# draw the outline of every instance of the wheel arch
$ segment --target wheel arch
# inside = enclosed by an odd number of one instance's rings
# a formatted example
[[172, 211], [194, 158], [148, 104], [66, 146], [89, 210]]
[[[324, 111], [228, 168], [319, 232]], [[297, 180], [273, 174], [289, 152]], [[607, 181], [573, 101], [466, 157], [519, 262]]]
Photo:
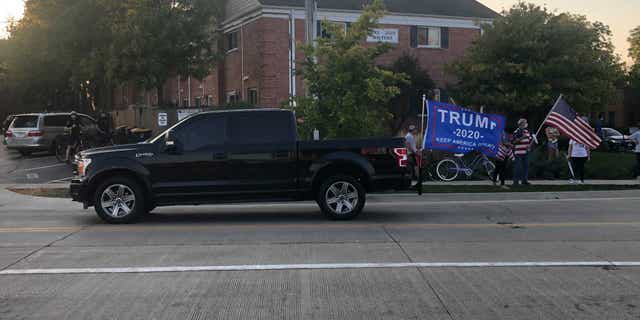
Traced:
[[366, 160], [366, 166], [361, 162], [354, 159], [346, 159], [344, 158], [331, 161], [317, 171], [313, 178], [311, 188], [314, 195], [316, 194], [322, 183], [326, 179], [332, 176], [339, 175], [347, 175], [356, 178], [364, 187], [367, 192], [372, 191], [372, 185], [373, 167]]
[[109, 178], [117, 176], [121, 176], [129, 178], [138, 183], [143, 190], [144, 196], [147, 203], [151, 203], [153, 200], [151, 184], [147, 175], [132, 169], [128, 168], [114, 167], [116, 168], [108, 168], [98, 172], [92, 176], [89, 184], [90, 186], [88, 193], [91, 197], [88, 197], [89, 205], [94, 205], [95, 192], [102, 182]]

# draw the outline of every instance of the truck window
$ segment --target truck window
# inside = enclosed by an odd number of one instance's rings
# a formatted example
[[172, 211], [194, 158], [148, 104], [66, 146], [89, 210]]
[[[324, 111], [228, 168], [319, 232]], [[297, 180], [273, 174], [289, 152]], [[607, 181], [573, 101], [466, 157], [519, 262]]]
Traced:
[[175, 136], [182, 145], [185, 152], [190, 152], [203, 150], [209, 147], [223, 144], [225, 140], [226, 124], [225, 117], [217, 115], [202, 115], [200, 116], [196, 116], [178, 128], [176, 130]]
[[284, 112], [248, 112], [241, 114], [235, 114], [231, 116], [230, 132], [230, 142], [234, 144], [254, 144], [275, 143], [290, 142], [296, 139], [292, 127], [292, 119], [290, 113]]

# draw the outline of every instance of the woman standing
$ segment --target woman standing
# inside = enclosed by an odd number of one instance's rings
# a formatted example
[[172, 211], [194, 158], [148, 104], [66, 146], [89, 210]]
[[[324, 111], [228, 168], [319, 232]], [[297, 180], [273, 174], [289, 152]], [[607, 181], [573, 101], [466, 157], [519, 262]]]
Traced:
[[[585, 171], [584, 169], [586, 161], [590, 160], [590, 151], [587, 146], [576, 141], [571, 139], [569, 143], [568, 152], [567, 156], [570, 160], [573, 167], [574, 175], [573, 179], [570, 179], [569, 182], [572, 183], [576, 182], [581, 184], [584, 183], [584, 179]], [[580, 180], [573, 180], [578, 179]]]

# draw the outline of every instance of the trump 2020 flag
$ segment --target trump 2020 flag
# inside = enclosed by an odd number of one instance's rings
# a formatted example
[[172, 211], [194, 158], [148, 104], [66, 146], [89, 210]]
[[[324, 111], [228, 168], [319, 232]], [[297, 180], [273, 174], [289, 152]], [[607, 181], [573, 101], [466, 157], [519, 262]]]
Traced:
[[440, 102], [428, 101], [428, 125], [425, 131], [423, 146], [424, 149], [430, 149], [441, 150], [465, 154], [472, 151], [477, 150], [490, 157], [495, 157], [498, 151], [502, 133], [505, 125], [505, 118], [500, 115], [480, 113], [469, 110], [459, 106]]

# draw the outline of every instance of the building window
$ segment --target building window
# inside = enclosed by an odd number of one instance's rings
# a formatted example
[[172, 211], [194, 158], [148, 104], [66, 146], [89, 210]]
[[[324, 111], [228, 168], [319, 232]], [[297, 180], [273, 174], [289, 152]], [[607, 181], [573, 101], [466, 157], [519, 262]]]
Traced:
[[328, 24], [334, 26], [335, 26], [344, 34], [346, 34], [348, 27], [348, 23], [344, 22], [326, 21], [320, 22], [322, 21], [318, 21], [317, 29], [317, 33], [318, 37], [329, 39], [333, 38], [333, 35], [328, 31], [330, 30], [326, 30], [325, 25]]
[[258, 92], [257, 88], [249, 88], [247, 91], [248, 103], [251, 105], [257, 105], [258, 103]]
[[213, 97], [212, 95], [208, 95], [207, 98], [207, 106], [213, 106]]
[[441, 48], [441, 28], [437, 27], [418, 27], [418, 47], [437, 48]]
[[233, 91], [228, 91], [226, 94], [226, 103], [231, 105], [233, 104], [237, 104], [239, 100], [239, 96], [236, 90]]
[[182, 106], [184, 107], [188, 107], [189, 106], [189, 102], [187, 98], [184, 98], [182, 102]]
[[614, 111], [610, 111], [608, 115], [609, 117], [608, 121], [609, 125], [609, 127], [614, 128], [615, 128], [616, 124], [616, 112]]
[[195, 99], [195, 103], [196, 107], [200, 107], [202, 104], [202, 97], [196, 97]]
[[238, 31], [232, 31], [234, 32], [227, 33], [226, 36], [226, 46], [227, 52], [232, 51], [238, 48]]

